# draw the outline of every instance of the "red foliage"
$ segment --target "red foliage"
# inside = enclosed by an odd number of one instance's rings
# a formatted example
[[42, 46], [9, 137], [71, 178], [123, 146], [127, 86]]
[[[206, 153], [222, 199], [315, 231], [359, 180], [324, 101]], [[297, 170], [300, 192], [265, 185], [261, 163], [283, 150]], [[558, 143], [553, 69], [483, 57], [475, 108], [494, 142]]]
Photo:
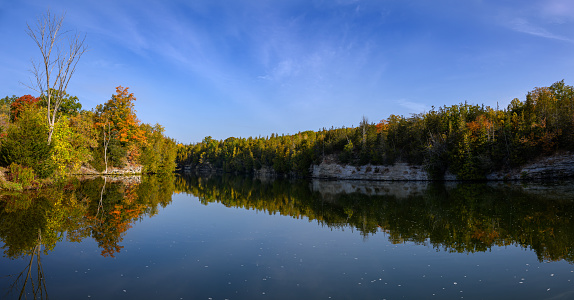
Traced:
[[30, 95], [25, 95], [15, 100], [11, 105], [11, 110], [12, 120], [17, 120], [17, 118], [20, 112], [24, 111], [27, 107], [33, 106], [37, 106], [40, 99], [36, 97], [34, 97]]

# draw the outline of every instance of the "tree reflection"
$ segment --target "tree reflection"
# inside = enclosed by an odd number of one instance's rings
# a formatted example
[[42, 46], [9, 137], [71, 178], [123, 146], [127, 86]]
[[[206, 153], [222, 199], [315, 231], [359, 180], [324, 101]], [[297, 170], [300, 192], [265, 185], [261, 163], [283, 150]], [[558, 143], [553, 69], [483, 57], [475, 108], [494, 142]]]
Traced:
[[276, 180], [268, 183], [245, 177], [222, 176], [209, 178], [189, 177], [178, 177], [175, 190], [192, 194], [205, 204], [217, 202], [227, 206], [251, 209], [317, 221], [321, 225], [336, 228], [352, 227], [366, 238], [381, 231], [393, 243], [413, 242], [417, 244], [430, 245], [438, 250], [451, 252], [470, 253], [487, 251], [495, 246], [516, 245], [534, 250], [540, 261], [564, 260], [574, 263], [574, 203], [569, 193], [550, 195], [546, 190], [554, 190], [551, 182], [524, 188], [517, 184], [500, 184], [496, 186], [484, 183], [444, 184], [387, 182], [388, 183], [350, 182], [346, 188], [334, 187], [341, 186], [340, 182], [317, 184], [313, 182]]
[[120, 244], [127, 230], [137, 221], [146, 216], [152, 216], [158, 212], [157, 205], [167, 206], [172, 199], [174, 176], [161, 176], [163, 177], [151, 176], [123, 181], [119, 178], [104, 178], [100, 177], [82, 181], [75, 181], [65, 186], [39, 190], [25, 193], [5, 194], [0, 197], [0, 238], [4, 243], [3, 247], [4, 255], [10, 258], [17, 258], [31, 255], [37, 252], [38, 232], [42, 233], [43, 254], [53, 249], [65, 236], [68, 241], [79, 242], [88, 237], [94, 238], [102, 249], [102, 255], [112, 257], [123, 248]]
[[155, 215], [158, 211], [157, 205], [164, 207], [170, 204], [174, 188], [174, 175], [160, 176], [154, 176], [124, 180], [120, 178], [94, 178], [82, 181], [77, 180], [64, 186], [20, 193], [4, 194], [0, 196], [0, 238], [4, 244], [2, 248], [5, 256], [12, 259], [25, 259], [29, 262], [21, 273], [9, 276], [15, 278], [8, 293], [19, 292], [19, 299], [26, 298], [30, 295], [35, 299], [47, 298], [46, 282], [40, 256], [53, 250], [57, 243], [65, 237], [68, 241], [79, 242], [88, 237], [95, 239], [102, 250], [100, 255], [113, 257], [124, 248], [120, 244], [124, 236], [133, 223], [146, 216]]
[[[29, 262], [21, 273], [15, 276], [15, 281], [11, 284], [9, 292], [19, 290], [19, 294], [18, 299], [27, 299], [27, 289], [31, 292], [33, 299], [48, 299], [44, 273], [42, 266], [41, 259], [42, 250], [41, 252], [42, 242], [41, 231], [38, 231], [38, 237], [37, 244], [29, 255], [30, 257]], [[33, 272], [35, 258], [36, 260], [36, 272]]]
[[[247, 177], [228, 176], [205, 178], [196, 177], [150, 176], [123, 181], [113, 178], [96, 178], [73, 182], [65, 186], [14, 194], [5, 194], [0, 197], [0, 238], [4, 244], [2, 248], [5, 257], [16, 259], [25, 259], [30, 262], [25, 272], [17, 276], [15, 286], [30, 289], [39, 295], [45, 295], [45, 291], [37, 288], [44, 286], [40, 255], [49, 253], [63, 238], [74, 243], [92, 237], [101, 249], [101, 256], [115, 257], [123, 250], [122, 241], [129, 229], [143, 217], [156, 215], [160, 208], [169, 205], [174, 191], [195, 195], [202, 204], [219, 203], [229, 206], [313, 220], [323, 226], [334, 228], [353, 228], [366, 239], [375, 234], [383, 234], [393, 243], [412, 242], [433, 247], [439, 251], [469, 253], [487, 251], [495, 246], [516, 245], [534, 250], [540, 261], [564, 260], [574, 263], [574, 203], [571, 195], [546, 192], [556, 190], [552, 185], [543, 189], [523, 188], [518, 185], [459, 184], [401, 183], [319, 182], [278, 180], [265, 182]], [[33, 280], [30, 274], [38, 274]]]

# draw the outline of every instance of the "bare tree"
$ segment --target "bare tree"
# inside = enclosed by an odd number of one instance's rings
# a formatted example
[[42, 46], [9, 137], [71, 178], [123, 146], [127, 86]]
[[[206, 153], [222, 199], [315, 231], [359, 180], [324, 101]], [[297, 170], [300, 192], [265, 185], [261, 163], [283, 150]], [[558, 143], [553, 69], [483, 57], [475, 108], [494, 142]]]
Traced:
[[362, 119], [360, 123], [360, 126], [362, 130], [362, 144], [363, 148], [366, 146], [367, 132], [369, 124], [368, 119], [368, 118], [363, 115]]
[[87, 46], [84, 45], [85, 40], [85, 36], [77, 32], [63, 31], [62, 26], [64, 15], [60, 16], [54, 15], [48, 10], [46, 13], [38, 17], [33, 27], [28, 23], [26, 32], [35, 42], [41, 53], [41, 62], [32, 61], [33, 66], [31, 70], [35, 78], [36, 82], [26, 86], [36, 91], [42, 96], [46, 98], [47, 104], [47, 120], [49, 128], [48, 143], [50, 143], [54, 129], [54, 125], [57, 120], [58, 111], [69, 82], [76, 69], [77, 64], [82, 55], [87, 51]]
[[[110, 122], [105, 122], [103, 128], [103, 142], [104, 152], [105, 170], [105, 174], [109, 173], [108, 172], [108, 158], [107, 154], [108, 148], [112, 135], [110, 129], [111, 131], [111, 124], [108, 123]], [[108, 128], [108, 132], [106, 135], [106, 125]]]

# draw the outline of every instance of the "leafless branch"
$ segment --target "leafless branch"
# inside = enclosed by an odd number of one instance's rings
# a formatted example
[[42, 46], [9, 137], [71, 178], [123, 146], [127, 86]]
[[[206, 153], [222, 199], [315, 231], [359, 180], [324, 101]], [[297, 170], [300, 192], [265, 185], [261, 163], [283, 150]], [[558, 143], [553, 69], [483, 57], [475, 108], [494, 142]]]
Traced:
[[38, 16], [35, 24], [31, 25], [27, 23], [27, 28], [26, 32], [32, 39], [40, 51], [41, 55], [40, 62], [32, 61], [32, 69], [30, 70], [36, 82], [32, 84], [32, 79], [30, 85], [24, 84], [27, 87], [37, 92], [42, 96], [46, 98], [47, 106], [47, 120], [49, 128], [48, 142], [51, 142], [54, 126], [57, 120], [58, 111], [71, 78], [75, 72], [77, 65], [81, 57], [87, 50], [85, 43], [86, 36], [77, 32], [63, 31], [62, 26], [65, 15], [59, 16], [53, 14], [48, 10], [45, 14]]

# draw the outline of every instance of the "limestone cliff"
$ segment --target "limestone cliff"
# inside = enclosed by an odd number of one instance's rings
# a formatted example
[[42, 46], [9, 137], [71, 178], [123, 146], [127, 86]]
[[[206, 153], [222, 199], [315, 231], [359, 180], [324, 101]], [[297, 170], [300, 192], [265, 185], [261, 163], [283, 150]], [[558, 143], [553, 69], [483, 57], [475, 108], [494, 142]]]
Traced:
[[311, 175], [313, 178], [336, 179], [372, 180], [381, 180], [385, 181], [396, 180], [428, 180], [430, 179], [427, 173], [422, 166], [411, 165], [404, 163], [399, 163], [389, 166], [382, 166], [370, 165], [360, 166], [340, 165], [336, 163], [331, 163], [325, 162], [318, 165], [313, 165], [311, 168]]
[[[341, 165], [331, 160], [317, 165], [313, 165], [310, 169], [311, 177], [315, 178], [332, 179], [360, 180], [405, 181], [422, 181], [432, 179], [424, 169], [422, 165], [411, 165], [404, 163], [399, 163], [389, 166], [383, 166], [371, 165], [359, 166]], [[487, 174], [486, 180], [508, 180], [541, 179], [574, 177], [574, 153], [569, 152], [565, 152], [542, 158], [518, 168], [507, 171], [499, 171]], [[444, 179], [447, 180], [457, 180], [456, 176], [447, 172]]]

